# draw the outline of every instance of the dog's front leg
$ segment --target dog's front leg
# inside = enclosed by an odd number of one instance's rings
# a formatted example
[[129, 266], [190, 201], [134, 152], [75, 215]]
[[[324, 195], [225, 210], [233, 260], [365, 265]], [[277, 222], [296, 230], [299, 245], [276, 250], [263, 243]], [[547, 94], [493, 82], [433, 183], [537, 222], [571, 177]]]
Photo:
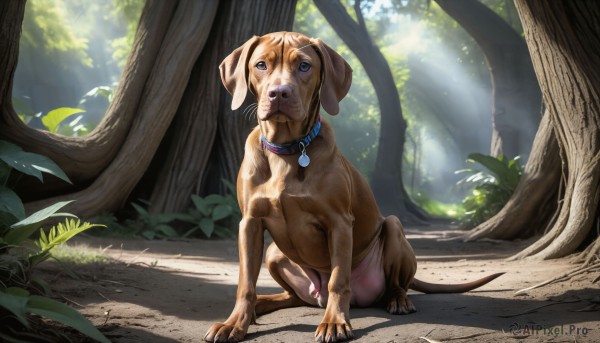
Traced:
[[351, 329], [349, 313], [351, 293], [350, 282], [352, 258], [352, 220], [347, 220], [339, 223], [330, 230], [328, 236], [328, 245], [331, 258], [331, 266], [332, 270], [330, 279], [328, 285], [329, 296], [325, 314], [323, 319], [315, 333], [315, 340], [318, 342], [339, 342], [348, 340], [353, 338], [352, 327]]
[[264, 238], [264, 231], [260, 218], [244, 218], [240, 223], [238, 241], [240, 267], [238, 285], [235, 305], [230, 317], [223, 323], [215, 323], [208, 331], [204, 339], [209, 342], [238, 342], [246, 335], [248, 328], [254, 317], [254, 311], [256, 300], [256, 285], [262, 261]]

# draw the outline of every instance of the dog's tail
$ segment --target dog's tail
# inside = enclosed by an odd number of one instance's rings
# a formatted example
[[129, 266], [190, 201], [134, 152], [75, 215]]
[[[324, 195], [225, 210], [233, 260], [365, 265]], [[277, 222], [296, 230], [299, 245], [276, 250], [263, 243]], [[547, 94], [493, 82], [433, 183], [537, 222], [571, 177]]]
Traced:
[[500, 273], [496, 273], [482, 278], [477, 280], [465, 283], [459, 284], [437, 284], [425, 282], [414, 278], [409, 288], [416, 291], [424, 293], [463, 293], [482, 286], [490, 282], [500, 276], [504, 274], [504, 272]]

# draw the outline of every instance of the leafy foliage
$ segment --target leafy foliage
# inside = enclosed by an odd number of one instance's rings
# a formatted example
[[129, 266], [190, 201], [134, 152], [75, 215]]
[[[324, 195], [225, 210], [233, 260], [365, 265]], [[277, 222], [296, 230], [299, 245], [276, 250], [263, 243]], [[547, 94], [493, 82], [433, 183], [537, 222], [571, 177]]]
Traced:
[[62, 107], [49, 111], [46, 115], [42, 117], [42, 122], [48, 130], [48, 131], [56, 133], [59, 132], [60, 125], [68, 118], [75, 114], [79, 113], [84, 112], [84, 110], [77, 108]]
[[374, 167], [378, 144], [380, 120], [380, 113], [377, 98], [373, 87], [363, 67], [358, 59], [337, 35], [316, 7], [311, 0], [299, 0], [297, 4], [294, 26], [294, 31], [300, 32], [313, 37], [319, 37], [346, 59], [353, 69], [353, 79], [351, 88], [348, 94], [340, 103], [340, 116], [327, 116], [327, 120], [332, 124], [336, 133], [336, 140], [343, 154], [366, 176], [370, 175]]
[[487, 170], [480, 170], [471, 168], [457, 171], [457, 173], [468, 173], [469, 175], [458, 182], [459, 186], [473, 187], [472, 194], [464, 198], [462, 203], [465, 211], [464, 216], [459, 220], [463, 227], [473, 227], [487, 220], [500, 211], [505, 204], [509, 200], [517, 185], [524, 169], [519, 164], [519, 158], [509, 159], [502, 155], [497, 158], [491, 156], [478, 153], [473, 153], [468, 156], [467, 162], [474, 163], [478, 163], [483, 166]]
[[232, 228], [237, 226], [241, 218], [241, 213], [238, 206], [235, 187], [230, 182], [223, 180], [229, 192], [224, 196], [216, 194], [212, 194], [205, 197], [201, 197], [196, 195], [192, 195], [192, 200], [195, 207], [188, 211], [188, 215], [183, 220], [194, 225], [193, 227], [182, 236], [187, 237], [199, 230], [209, 239], [213, 234], [221, 238], [229, 238], [234, 236]]
[[67, 24], [73, 19], [69, 15], [64, 3], [48, 0], [27, 1], [25, 16], [24, 25], [21, 41], [24, 48], [33, 47], [42, 47], [47, 54], [56, 58], [61, 59], [65, 66], [75, 63], [80, 63], [90, 68], [93, 62], [87, 53], [88, 45], [88, 39], [82, 37], [81, 32], [77, 32]]
[[19, 117], [24, 123], [29, 124], [36, 120], [40, 122], [41, 128], [48, 130], [50, 132], [68, 136], [76, 137], [83, 136], [92, 131], [96, 125], [84, 117], [91, 115], [87, 109], [88, 105], [93, 110], [98, 106], [93, 105], [103, 98], [107, 105], [111, 103], [114, 96], [114, 88], [116, 84], [111, 87], [107, 86], [98, 86], [85, 93], [77, 105], [79, 107], [62, 107], [51, 110], [45, 114], [41, 112], [37, 113], [33, 112], [32, 108], [28, 103], [27, 98], [21, 99], [14, 97], [12, 99]]
[[135, 31], [136, 31], [140, 15], [145, 2], [144, 0], [121, 0], [115, 3], [115, 7], [111, 11], [111, 17], [120, 17], [121, 21], [127, 23], [126, 34], [123, 36], [112, 41], [111, 45], [114, 50], [113, 55], [113, 59], [117, 61], [119, 66], [124, 67], [128, 55], [134, 40]]
[[0, 140], [0, 159], [5, 165], [0, 170], [0, 181], [8, 182], [7, 181], [12, 168], [21, 172], [35, 177], [42, 181], [43, 181], [42, 172], [53, 175], [67, 182], [71, 183], [69, 179], [57, 165], [47, 157], [41, 155], [23, 151], [20, 147], [8, 142]]
[[97, 224], [93, 224], [86, 222], [81, 223], [79, 219], [67, 219], [64, 224], [60, 223], [50, 229], [47, 235], [43, 229], [40, 229], [40, 237], [35, 243], [39, 249], [39, 252], [29, 257], [31, 265], [34, 265], [50, 257], [51, 250], [55, 247], [63, 244], [76, 235], [93, 227], [104, 226]]
[[44, 296], [34, 295], [30, 294], [27, 290], [19, 287], [9, 287], [4, 289], [0, 289], [0, 313], [2, 313], [2, 308], [9, 312], [26, 328], [31, 329], [30, 325], [27, 319], [27, 314], [35, 314], [42, 316], [73, 328], [89, 337], [94, 339], [99, 342], [103, 342], [110, 343], [110, 341], [105, 337], [86, 319], [77, 311], [62, 303]]
[[127, 228], [132, 229], [131, 233], [136, 233], [148, 239], [175, 238], [180, 236], [174, 227], [170, 225], [171, 222], [183, 218], [183, 216], [179, 214], [173, 214], [151, 213], [139, 204], [131, 203], [137, 213], [137, 216], [136, 220], [127, 222]]
[[196, 195], [191, 196], [192, 206], [184, 213], [153, 213], [145, 207], [150, 204], [145, 201], [131, 204], [135, 212], [135, 217], [131, 219], [119, 220], [112, 214], [104, 214], [97, 216], [94, 220], [111, 227], [111, 235], [142, 237], [149, 239], [170, 239], [196, 237], [211, 238], [231, 238], [236, 236], [237, 229], [241, 216], [237, 201], [236, 191], [234, 185], [226, 180], [222, 180], [226, 187], [227, 191], [226, 195], [211, 194], [204, 197]]
[[[5, 331], [9, 326], [0, 327], [0, 339], [11, 341], [19, 341], [14, 337], [21, 331], [32, 330], [27, 315], [36, 314], [71, 327], [100, 342], [109, 342], [86, 318], [66, 305], [47, 297], [30, 293], [26, 288], [34, 290], [43, 294], [48, 294], [49, 288], [45, 281], [30, 277], [32, 268], [51, 257], [51, 250], [78, 234], [96, 225], [73, 220], [72, 219], [51, 228], [47, 234], [41, 227], [43, 221], [52, 217], [73, 215], [57, 212], [70, 202], [61, 202], [38, 211], [26, 217], [23, 204], [19, 196], [8, 186], [11, 174], [15, 170], [21, 173], [34, 176], [43, 181], [42, 173], [52, 174], [68, 182], [68, 178], [56, 164], [44, 156], [26, 152], [16, 145], [0, 140], [0, 316], [4, 320], [14, 318], [21, 327], [11, 325], [9, 330]], [[39, 230], [41, 237], [33, 243], [30, 237]], [[36, 337], [35, 332], [28, 334], [28, 337]]]

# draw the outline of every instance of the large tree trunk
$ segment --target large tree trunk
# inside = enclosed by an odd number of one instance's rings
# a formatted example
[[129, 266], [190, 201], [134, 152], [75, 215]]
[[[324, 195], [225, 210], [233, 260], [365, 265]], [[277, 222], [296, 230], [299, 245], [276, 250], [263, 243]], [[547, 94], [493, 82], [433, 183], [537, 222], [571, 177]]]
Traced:
[[504, 239], [508, 240], [532, 236], [538, 234], [552, 222], [553, 215], [557, 208], [558, 190], [561, 179], [561, 164], [559, 149], [549, 115], [547, 111], [543, 118], [533, 144], [531, 155], [527, 163], [524, 173], [511, 198], [500, 212], [468, 233], [468, 240], [473, 240], [481, 238]]
[[[161, 170], [157, 183], [152, 177], [139, 187], [153, 189], [150, 200], [152, 212], [183, 212], [190, 205], [190, 194], [219, 192], [222, 179], [234, 181], [243, 157], [245, 140], [251, 128], [256, 125], [256, 119], [243, 115], [244, 107], [236, 111], [231, 111], [231, 98], [221, 83], [218, 66], [225, 56], [254, 35], [262, 35], [269, 32], [288, 30], [292, 27], [296, 4], [295, 0], [270, 3], [259, 0], [249, 1], [221, 1], [219, 5], [218, 16], [210, 32], [210, 37], [196, 64], [179, 108], [175, 122], [170, 134], [171, 139], [162, 143], [168, 146], [161, 154], [157, 154], [155, 165]], [[213, 167], [208, 170], [209, 162]]]
[[[26, 150], [48, 156], [62, 168], [76, 185], [93, 179], [112, 162], [126, 138], [135, 118], [142, 113], [142, 107], [153, 100], [148, 98], [149, 91], [144, 92], [151, 74], [160, 79], [167, 70], [163, 66], [161, 71], [156, 62], [178, 1], [165, 1], [149, 0], [144, 8], [129, 58], [124, 70], [112, 103], [103, 119], [93, 132], [84, 137], [67, 137], [27, 127], [16, 115], [10, 103], [12, 92], [12, 80], [18, 57], [18, 50], [0, 49], [1, 57], [11, 59], [1, 65], [10, 75], [0, 80], [4, 90], [0, 95], [4, 100], [1, 110], [0, 123], [0, 137], [15, 143]], [[9, 2], [3, 5], [14, 6], [22, 2], [23, 6], [11, 16], [2, 21], [2, 26], [12, 26], [11, 30], [1, 30], [4, 36], [0, 44], [11, 41], [17, 49], [21, 30], [21, 23], [24, 11], [24, 1]], [[48, 181], [43, 185], [34, 182], [25, 191], [31, 197], [48, 189], [65, 188], [65, 183], [53, 183]], [[3, 10], [2, 14], [11, 13]]]
[[[535, 70], [561, 152], [565, 181], [564, 196], [556, 220], [549, 231], [536, 242], [514, 257], [516, 258], [531, 257], [541, 259], [558, 258], [572, 253], [593, 239], [597, 239], [583, 256], [589, 261], [598, 254], [600, 245], [597, 234], [591, 230], [598, 217], [598, 208], [600, 197], [600, 68], [600, 27], [597, 20], [600, 16], [600, 1], [569, 1], [515, 0], [525, 31], [525, 35]], [[559, 188], [559, 182], [555, 182], [555, 188]]]
[[[257, 0], [241, 2], [233, 1], [162, 1], [148, 0], [142, 13], [133, 48], [114, 99], [103, 121], [90, 135], [83, 138], [64, 137], [26, 127], [16, 116], [10, 102], [12, 80], [16, 66], [20, 31], [24, 10], [24, 2], [2, 2], [2, 34], [0, 42], [2, 60], [6, 59], [5, 79], [0, 80], [2, 119], [0, 137], [15, 142], [28, 150], [47, 155], [58, 163], [75, 183], [72, 187], [51, 188], [59, 195], [48, 197], [31, 189], [23, 193], [37, 200], [27, 204], [28, 210], [34, 210], [61, 200], [76, 200], [67, 210], [84, 217], [121, 208], [135, 188], [152, 199], [154, 211], [184, 211], [191, 194], [220, 183], [220, 178], [234, 179], [243, 154], [243, 144], [249, 127], [257, 123], [244, 120], [243, 114], [230, 112], [230, 101], [220, 82], [218, 65], [229, 52], [253, 35], [291, 28], [296, 0], [282, 1], [272, 4]], [[216, 156], [223, 167], [207, 178], [209, 156]], [[29, 183], [29, 188], [49, 189], [35, 184]]]
[[24, 16], [25, 8], [25, 0], [20, 1], [6, 1], [0, 2], [0, 52], [0, 66], [4, 66], [0, 71], [0, 110], [3, 118], [5, 112], [12, 111], [12, 103], [11, 99], [12, 93], [12, 86], [18, 60], [19, 40], [21, 33], [21, 28]]
[[541, 95], [526, 44], [520, 35], [498, 15], [482, 3], [476, 0], [436, 0], [442, 9], [453, 18], [472, 36], [484, 53], [491, 77], [492, 85], [492, 119], [493, 125], [491, 151], [492, 156], [505, 155], [509, 157], [528, 155], [531, 148], [531, 144], [540, 120]]
[[[212, 152], [213, 160], [217, 166], [205, 181], [202, 188], [205, 193], [211, 193], [216, 191], [214, 185], [218, 187], [220, 193], [225, 191], [221, 178], [235, 183], [243, 157], [246, 138], [253, 127], [257, 126], [257, 120], [250, 108], [244, 106], [235, 111], [231, 111], [231, 96], [219, 82], [222, 97], [221, 104], [222, 113], [219, 117], [219, 133], [217, 137], [218, 141]], [[254, 35], [263, 35], [271, 32], [292, 31], [297, 0], [292, 0], [269, 2], [257, 0], [243, 2], [231, 1], [231, 15], [227, 16], [228, 21], [222, 25], [229, 30], [222, 36], [233, 40], [231, 48], [220, 43], [218, 44], [222, 53], [219, 63], [232, 51]], [[255, 99], [249, 97], [246, 103], [254, 103]]]
[[371, 186], [378, 202], [379, 207], [384, 214], [397, 214], [406, 224], [421, 224], [426, 218], [424, 214], [410, 199], [404, 188], [402, 177], [402, 161], [407, 125], [403, 118], [399, 95], [389, 66], [383, 55], [371, 38], [366, 28], [360, 9], [360, 0], [355, 0], [355, 11], [358, 18], [358, 23], [352, 19], [340, 1], [322, 0], [314, 0], [315, 4], [328, 22], [361, 62], [377, 94], [381, 116], [381, 124], [379, 144], [375, 167], [371, 181]]
[[[128, 108], [129, 112], [119, 113], [105, 121], [114, 120], [109, 127], [100, 127], [109, 131], [106, 136], [110, 141], [110, 132], [123, 130], [128, 133], [124, 141], [116, 136], [118, 150], [116, 155], [89, 186], [80, 191], [49, 198], [27, 204], [28, 209], [34, 210], [64, 199], [76, 200], [68, 210], [80, 216], [90, 216], [101, 211], [114, 210], [122, 206], [131, 191], [143, 175], [155, 152], [176, 111], [195, 62], [205, 43], [217, 9], [218, 1], [199, 2], [182, 0], [174, 4], [175, 11], [165, 11], [164, 2], [147, 1], [136, 36], [136, 42], [154, 41], [151, 45], [159, 47], [158, 51], [142, 84], [137, 83], [138, 79], [125, 73], [120, 89], [139, 88], [138, 96], [130, 98], [116, 97], [111, 108]], [[46, 134], [55, 140], [44, 142], [58, 153], [70, 150], [60, 143], [69, 140], [80, 145], [79, 139], [57, 139]], [[146, 65], [148, 57], [134, 49], [131, 55], [128, 65]], [[147, 36], [153, 32], [152, 23], [159, 23], [167, 23], [166, 33], [155, 36]], [[21, 145], [22, 135], [36, 130], [26, 128], [22, 130], [21, 135], [10, 135], [11, 139]], [[122, 118], [133, 117], [130, 129], [126, 121], [118, 120]], [[68, 171], [70, 162], [64, 165], [64, 161], [59, 165]], [[87, 159], [92, 159], [95, 151], [89, 151]], [[137, 104], [134, 106], [126, 106], [123, 102]], [[83, 159], [82, 166], [87, 163]]]

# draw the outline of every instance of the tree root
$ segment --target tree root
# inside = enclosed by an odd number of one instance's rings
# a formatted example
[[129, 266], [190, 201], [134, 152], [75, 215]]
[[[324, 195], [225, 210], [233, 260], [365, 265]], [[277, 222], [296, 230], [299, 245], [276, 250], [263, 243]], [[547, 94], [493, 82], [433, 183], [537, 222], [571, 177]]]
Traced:
[[456, 340], [466, 340], [481, 336], [487, 335], [491, 333], [492, 332], [480, 332], [482, 333], [477, 333], [469, 335], [456, 337], [452, 337], [439, 339], [437, 340], [429, 338], [426, 336], [418, 337], [430, 343], [439, 343]]
[[572, 303], [576, 303], [585, 300], [583, 299], [574, 299], [576, 300], [561, 301], [551, 302], [553, 303], [541, 305], [528, 310], [524, 312], [509, 315], [505, 315], [499, 316], [497, 317], [506, 318], [511, 318], [527, 314], [533, 313], [542, 308], [543, 308], [556, 305]]
[[[515, 296], [529, 291], [538, 288], [551, 284], [566, 281], [571, 279], [575, 276], [588, 272], [596, 271], [600, 271], [600, 257], [594, 262], [589, 265], [584, 264], [572, 271], [564, 273], [556, 277], [535, 285], [515, 292]], [[595, 283], [598, 279], [596, 277], [592, 283]]]

